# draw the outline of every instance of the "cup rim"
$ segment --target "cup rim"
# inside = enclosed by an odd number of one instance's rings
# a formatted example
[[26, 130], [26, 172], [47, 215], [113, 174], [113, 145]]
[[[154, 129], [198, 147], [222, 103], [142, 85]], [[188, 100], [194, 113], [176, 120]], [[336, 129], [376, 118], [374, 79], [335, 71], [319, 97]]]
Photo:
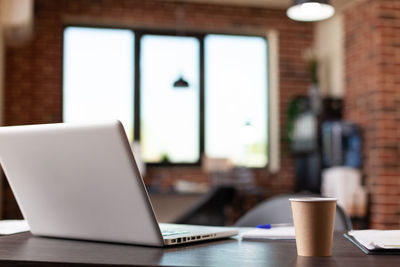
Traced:
[[337, 201], [337, 198], [318, 197], [317, 197], [301, 197], [297, 198], [289, 198], [289, 201], [298, 202], [330, 202]]

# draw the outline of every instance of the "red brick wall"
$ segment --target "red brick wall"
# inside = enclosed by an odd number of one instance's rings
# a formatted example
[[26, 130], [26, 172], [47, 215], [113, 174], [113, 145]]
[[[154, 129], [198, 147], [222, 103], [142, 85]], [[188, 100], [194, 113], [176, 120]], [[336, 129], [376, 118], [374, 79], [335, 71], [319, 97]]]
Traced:
[[370, 223], [371, 228], [400, 228], [400, 107], [400, 0], [365, 0], [348, 9], [345, 14], [346, 66], [346, 118], [356, 122], [362, 126], [364, 134], [364, 166], [363, 171], [366, 178], [366, 183], [371, 195], [370, 210], [371, 214]]
[[[144, 26], [154, 28], [173, 27], [177, 25], [176, 10], [177, 4], [170, 1], [138, 0], [36, 0], [34, 15], [35, 32], [33, 41], [23, 47], [7, 48], [6, 55], [5, 108], [5, 123], [9, 125], [60, 122], [62, 117], [62, 41], [63, 27], [67, 22], [100, 25]], [[286, 117], [286, 107], [292, 97], [306, 92], [309, 80], [305, 63], [302, 58], [303, 51], [312, 45], [313, 37], [312, 24], [293, 22], [286, 17], [285, 10], [279, 10], [259, 8], [248, 8], [237, 6], [219, 6], [204, 4], [186, 4], [184, 21], [188, 28], [205, 30], [218, 29], [229, 31], [245, 32], [253, 30], [264, 30], [273, 29], [278, 31], [279, 35], [280, 94], [281, 128], [283, 134]], [[294, 177], [293, 164], [287, 152], [282, 151], [282, 171], [276, 175], [270, 175], [266, 169], [255, 171], [256, 179], [259, 184], [267, 188], [269, 194], [292, 191], [294, 183]], [[197, 180], [208, 180], [199, 168], [175, 168], [170, 170], [160, 169], [149, 169], [150, 175], [162, 174], [166, 181], [173, 182], [173, 177], [186, 178], [193, 177]], [[15, 203], [7, 198], [4, 217], [15, 217]]]

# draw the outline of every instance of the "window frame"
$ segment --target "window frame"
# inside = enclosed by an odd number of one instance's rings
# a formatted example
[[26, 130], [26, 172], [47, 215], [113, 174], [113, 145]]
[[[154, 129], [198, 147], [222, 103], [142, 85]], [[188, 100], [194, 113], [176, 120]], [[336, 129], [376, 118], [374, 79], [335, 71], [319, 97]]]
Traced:
[[[162, 29], [120, 26], [98, 25], [69, 23], [62, 26], [62, 39], [61, 66], [64, 66], [64, 32], [69, 27], [91, 28], [98, 29], [120, 29], [132, 31], [135, 37], [133, 50], [134, 74], [133, 95], [134, 99], [133, 104], [134, 119], [133, 126], [134, 128], [133, 141], [140, 141], [141, 96], [141, 92], [140, 88], [141, 82], [140, 62], [141, 58], [141, 39], [143, 35], [155, 35], [172, 36], [191, 37], [196, 38], [199, 42], [199, 132], [199, 158], [196, 162], [190, 163], [173, 163], [169, 162], [149, 163], [145, 162], [147, 166], [178, 166], [199, 167], [202, 163], [202, 157], [205, 152], [205, 77], [205, 37], [212, 34], [219, 35], [258, 37], [265, 39], [266, 43], [266, 63], [267, 69], [266, 78], [267, 82], [266, 93], [267, 98], [266, 100], [268, 115], [266, 119], [266, 135], [267, 145], [266, 152], [268, 160], [266, 165], [262, 167], [246, 167], [250, 169], [265, 169], [269, 167], [270, 163], [270, 116], [269, 112], [270, 108], [270, 69], [269, 54], [270, 52], [268, 38], [265, 34], [253, 33], [245, 33], [225, 31], [179, 31], [175, 29]], [[61, 118], [63, 118], [63, 104], [64, 90], [63, 86], [64, 82], [63, 67], [61, 69], [61, 106]]]

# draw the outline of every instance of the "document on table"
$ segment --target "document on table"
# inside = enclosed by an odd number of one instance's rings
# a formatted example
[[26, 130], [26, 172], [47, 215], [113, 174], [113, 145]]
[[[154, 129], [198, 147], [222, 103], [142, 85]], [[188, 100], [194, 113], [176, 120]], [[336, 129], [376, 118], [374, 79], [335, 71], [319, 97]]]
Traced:
[[354, 243], [364, 252], [368, 254], [373, 254], [373, 252], [381, 252], [379, 253], [391, 252], [400, 253], [400, 230], [354, 230], [348, 232], [346, 238], [347, 238]]
[[242, 239], [255, 240], [281, 239], [286, 240], [294, 240], [295, 238], [295, 234], [294, 227], [292, 226], [290, 227], [277, 227], [269, 229], [260, 229], [258, 228], [244, 232], [240, 235]]
[[24, 220], [0, 220], [0, 235], [6, 235], [13, 234], [21, 232], [29, 231], [29, 227], [28, 223]]

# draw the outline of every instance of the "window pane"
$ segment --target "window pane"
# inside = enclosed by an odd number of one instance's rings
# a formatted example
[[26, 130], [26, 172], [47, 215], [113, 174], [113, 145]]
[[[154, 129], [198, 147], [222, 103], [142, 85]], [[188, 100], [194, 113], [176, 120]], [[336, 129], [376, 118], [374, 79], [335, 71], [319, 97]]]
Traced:
[[[199, 43], [196, 38], [188, 37], [145, 35], [141, 40], [141, 141], [143, 157], [146, 162], [159, 162], [167, 160], [174, 163], [193, 163], [199, 159]], [[185, 88], [176, 88], [172, 85], [181, 76], [190, 84]]]
[[75, 27], [68, 27], [64, 32], [64, 51], [63, 120], [66, 122], [79, 122], [110, 119], [119, 119], [123, 124], [130, 139], [133, 140], [133, 118], [134, 114], [133, 103], [134, 67], [133, 63], [134, 55], [134, 36], [133, 32], [129, 30], [107, 29]]
[[210, 157], [222, 157], [231, 159], [234, 164], [250, 167], [264, 167], [267, 163], [267, 54], [267, 44], [265, 38], [259, 37], [231, 36], [227, 35], [208, 35], [205, 40], [205, 61], [206, 67], [205, 74], [206, 102], [205, 113], [206, 132], [205, 149], [206, 155]]

